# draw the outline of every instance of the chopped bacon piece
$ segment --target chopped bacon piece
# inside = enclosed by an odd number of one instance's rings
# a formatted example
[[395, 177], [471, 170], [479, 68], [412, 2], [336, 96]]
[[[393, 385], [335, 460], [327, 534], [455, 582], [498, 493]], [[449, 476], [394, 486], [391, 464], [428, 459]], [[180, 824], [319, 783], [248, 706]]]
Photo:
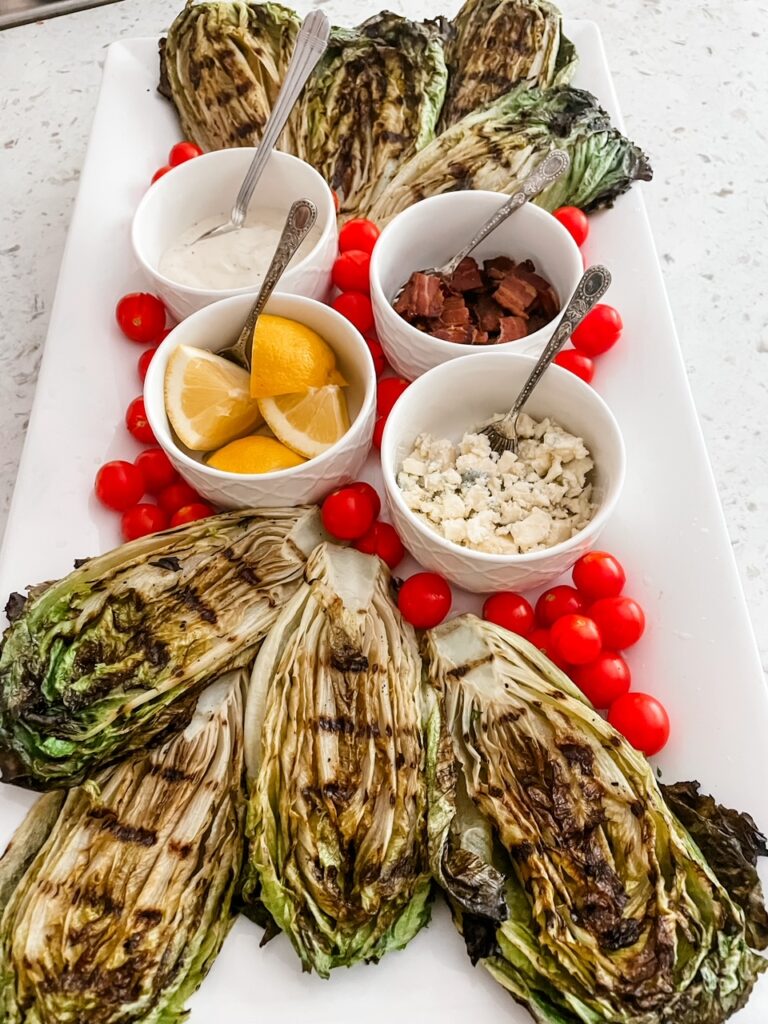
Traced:
[[483, 331], [490, 333], [496, 333], [499, 329], [499, 320], [504, 314], [503, 308], [496, 302], [492, 296], [484, 292], [478, 298], [475, 307], [475, 311], [479, 328]]
[[470, 313], [463, 296], [448, 294], [444, 299], [442, 313], [440, 319], [441, 325], [449, 327], [459, 325], [464, 326], [470, 324]]
[[526, 320], [517, 316], [506, 316], [501, 318], [500, 323], [500, 333], [496, 343], [502, 343], [514, 341], [527, 336], [528, 332], [528, 328]]
[[522, 316], [537, 298], [537, 292], [534, 287], [516, 276], [514, 270], [503, 278], [493, 295], [494, 299], [502, 306], [517, 316]]
[[449, 341], [465, 344], [470, 340], [473, 328], [458, 326], [438, 327], [431, 331], [432, 336], [439, 339]]
[[485, 345], [489, 343], [489, 336], [488, 332], [473, 328], [470, 343], [474, 345]]
[[423, 317], [439, 317], [443, 309], [443, 295], [440, 278], [417, 272], [412, 275], [395, 304], [395, 311], [406, 318], [414, 316]]
[[450, 289], [454, 292], [462, 293], [468, 291], [482, 289], [484, 284], [477, 262], [471, 257], [465, 257], [459, 264], [448, 282]]
[[511, 271], [515, 268], [515, 264], [513, 260], [504, 256], [500, 256], [484, 261], [483, 268], [484, 275], [494, 281], [500, 281]]

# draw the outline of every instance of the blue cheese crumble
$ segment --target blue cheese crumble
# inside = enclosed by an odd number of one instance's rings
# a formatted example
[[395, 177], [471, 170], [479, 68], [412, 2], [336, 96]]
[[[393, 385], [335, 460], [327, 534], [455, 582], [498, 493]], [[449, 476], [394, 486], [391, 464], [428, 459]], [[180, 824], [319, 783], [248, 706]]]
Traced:
[[589, 522], [595, 511], [589, 474], [595, 465], [582, 439], [571, 434], [548, 417], [538, 422], [522, 412], [517, 423], [519, 443], [517, 452], [494, 453], [486, 435], [468, 431], [458, 444], [426, 434], [419, 436], [408, 456], [403, 460], [397, 479], [408, 507], [438, 534], [458, 545], [496, 554], [520, 554], [544, 550], [572, 537]]

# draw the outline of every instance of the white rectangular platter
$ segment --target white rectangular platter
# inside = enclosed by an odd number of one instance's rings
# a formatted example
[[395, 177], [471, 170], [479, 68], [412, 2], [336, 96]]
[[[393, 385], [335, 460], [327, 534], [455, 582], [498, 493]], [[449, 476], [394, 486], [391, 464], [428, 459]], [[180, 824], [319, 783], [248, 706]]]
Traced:
[[[629, 655], [636, 688], [657, 694], [669, 708], [674, 732], [657, 763], [666, 781], [696, 778], [723, 803], [749, 810], [764, 829], [768, 827], [767, 763], [768, 700], [731, 549], [683, 367], [639, 186], [611, 210], [592, 217], [586, 256], [609, 266], [615, 279], [608, 298], [621, 312], [626, 327], [621, 344], [600, 360], [595, 384], [619, 418], [628, 451], [628, 481], [616, 515], [604, 535], [604, 546], [621, 557], [629, 578], [628, 591], [644, 604], [650, 625], [644, 639]], [[117, 297], [145, 286], [132, 257], [128, 233], [132, 214], [154, 171], [179, 133], [171, 107], [157, 95], [157, 40], [143, 38], [112, 45], [61, 270], [32, 416], [0, 559], [0, 595], [68, 572], [74, 558], [99, 553], [119, 543], [117, 517], [100, 508], [91, 494], [97, 466], [110, 458], [133, 458], [138, 451], [123, 427], [123, 410], [140, 389], [135, 364], [140, 350], [120, 337], [112, 315]], [[311, 1020], [317, 1024], [383, 1024], [392, 1020], [525, 1022], [531, 1019], [480, 969], [472, 969], [443, 904], [437, 900], [433, 923], [403, 952], [388, 955], [380, 964], [337, 971], [329, 982], [303, 974], [286, 938], [279, 937], [260, 950], [261, 930], [244, 920], [238, 921], [208, 979], [192, 1001], [192, 1024]], [[565, 25], [582, 58], [575, 84], [593, 91], [620, 125], [620, 118], [598, 30], [592, 23], [575, 21]], [[9, 785], [0, 787], [0, 848], [4, 846], [35, 796]], [[768, 1018], [768, 981], [763, 980], [737, 1024], [763, 1024]], [[661, 176], [664, 158], [650, 138], [636, 140], [651, 152]], [[456, 609], [478, 608], [478, 600], [457, 594]], [[365, 475], [375, 483], [378, 471], [372, 456]], [[397, 572], [407, 576], [413, 566], [403, 565]]]

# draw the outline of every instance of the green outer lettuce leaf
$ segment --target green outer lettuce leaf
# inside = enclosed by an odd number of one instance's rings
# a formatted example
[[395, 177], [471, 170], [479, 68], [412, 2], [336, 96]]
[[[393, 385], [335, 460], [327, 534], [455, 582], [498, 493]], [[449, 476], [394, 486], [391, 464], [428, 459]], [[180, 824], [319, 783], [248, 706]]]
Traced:
[[682, 782], [670, 785], [661, 785], [662, 795], [670, 808], [694, 840], [719, 880], [735, 903], [744, 911], [748, 942], [753, 948], [762, 950], [768, 948], [768, 912], [765, 906], [761, 882], [756, 867], [758, 856], [768, 856], [765, 837], [761, 834], [750, 815], [727, 808], [717, 803], [712, 797], [699, 792], [699, 784], [695, 782]]
[[316, 508], [265, 509], [231, 512], [133, 542], [84, 563], [64, 579], [34, 592], [5, 633], [0, 658], [0, 759], [4, 778], [46, 789], [82, 780], [88, 773], [171, 736], [187, 724], [201, 689], [221, 671], [251, 663], [258, 645], [278, 615], [280, 603], [298, 586], [307, 556], [322, 535]]
[[201, 695], [189, 725], [178, 737], [148, 754], [102, 773], [82, 788], [45, 794], [30, 811], [0, 863], [0, 1019], [6, 1024], [177, 1024], [187, 1016], [183, 1006], [209, 970], [233, 921], [232, 901], [242, 862], [244, 801], [242, 718], [245, 675], [241, 670], [223, 676]]
[[405, 163], [369, 212], [372, 219], [382, 225], [411, 204], [429, 196], [464, 189], [482, 189], [512, 194], [552, 148], [566, 149], [572, 162], [569, 171], [538, 196], [535, 202], [549, 211], [568, 204], [588, 210], [612, 204], [616, 197], [627, 190], [634, 180], [650, 180], [652, 173], [646, 155], [616, 129], [590, 93], [568, 87], [553, 88], [545, 92], [520, 86], [487, 107], [471, 112]]
[[306, 969], [327, 977], [332, 968], [379, 959], [385, 952], [404, 947], [429, 920], [431, 893], [426, 826], [425, 731], [435, 710], [434, 696], [427, 700], [421, 682], [421, 664], [413, 630], [401, 618], [389, 596], [390, 574], [380, 559], [347, 549], [321, 544], [308, 561], [305, 583], [286, 605], [255, 661], [247, 703], [245, 727], [249, 798], [243, 898], [248, 914], [258, 919], [262, 907], [288, 935]]
[[545, 90], [553, 85], [567, 85], [574, 72], [577, 60], [574, 47], [562, 34], [560, 10], [546, 0], [467, 0], [452, 22], [452, 38], [446, 49], [449, 71], [449, 88], [440, 122], [441, 131], [451, 126], [473, 111], [496, 100], [520, 84]]
[[444, 845], [430, 850], [432, 866], [444, 862], [446, 844], [465, 846], [464, 831], [477, 833], [477, 811], [486, 819], [496, 845], [472, 843], [473, 852], [505, 875], [506, 919], [480, 913], [464, 894], [476, 872], [460, 886], [441, 875], [470, 951], [543, 1024], [719, 1024], [744, 1004], [757, 977], [768, 964], [749, 948], [743, 912], [726, 891], [692, 839], [666, 805], [647, 762], [594, 711], [567, 677], [524, 639], [467, 614], [429, 632], [426, 642], [428, 676], [440, 699], [442, 728], [451, 741], [456, 769], [474, 810], [468, 816], [446, 769], [445, 739], [430, 742], [429, 758], [438, 765], [431, 777], [430, 840]]

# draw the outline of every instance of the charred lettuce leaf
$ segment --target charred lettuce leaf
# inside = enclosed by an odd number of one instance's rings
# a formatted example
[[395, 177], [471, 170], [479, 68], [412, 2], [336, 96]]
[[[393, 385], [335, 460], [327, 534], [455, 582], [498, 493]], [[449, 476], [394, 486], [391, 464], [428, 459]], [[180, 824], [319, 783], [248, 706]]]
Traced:
[[307, 85], [292, 120], [297, 155], [312, 164], [338, 194], [341, 216], [353, 216], [364, 213], [392, 179], [401, 164], [433, 139], [448, 79], [440, 33], [433, 25], [416, 23], [387, 11], [366, 21], [356, 30], [334, 29], [329, 47]]
[[[177, 111], [185, 138], [193, 140], [205, 150], [256, 145], [276, 99], [293, 51], [301, 20], [294, 10], [277, 3], [207, 2], [198, 4], [188, 3], [174, 21], [166, 39], [161, 45], [161, 92], [171, 99]], [[292, 151], [290, 133], [287, 128], [278, 147]]]
[[388, 951], [403, 948], [429, 919], [431, 891], [426, 821], [425, 734], [437, 703], [422, 686], [420, 658], [413, 630], [402, 620], [389, 595], [390, 573], [377, 557], [322, 544], [308, 560], [305, 583], [287, 604], [256, 659], [250, 686], [245, 723], [248, 786], [247, 847], [243, 899], [250, 917], [261, 904], [290, 939], [305, 968], [326, 977], [333, 968], [378, 959]]
[[492, 102], [522, 83], [527, 87], [546, 89], [554, 85], [568, 84], [576, 67], [576, 55], [572, 44], [562, 33], [560, 10], [546, 0], [467, 0], [451, 24], [447, 55], [449, 70], [449, 89], [440, 119], [441, 130], [451, 126], [471, 112]]
[[651, 165], [643, 152], [611, 125], [608, 117], [590, 93], [569, 87], [556, 87], [545, 92], [520, 86], [488, 106], [474, 111], [439, 135], [436, 139], [405, 163], [369, 212], [372, 219], [381, 225], [415, 202], [428, 196], [464, 189], [482, 189], [512, 194], [552, 148], [567, 150], [571, 161], [569, 170], [534, 201], [549, 211], [568, 204], [587, 210], [609, 205], [636, 180], [651, 180]]
[[33, 589], [21, 612], [5, 632], [0, 653], [0, 762], [4, 778], [40, 789], [78, 783], [92, 771], [169, 737], [187, 725], [200, 692], [220, 671], [249, 664], [278, 613], [280, 603], [299, 586], [307, 555], [322, 536], [316, 507], [305, 507], [294, 509], [261, 509], [230, 512], [132, 542], [86, 562], [59, 582]]
[[244, 804], [242, 715], [245, 672], [233, 672], [221, 677], [200, 696], [187, 729], [163, 747], [100, 774], [79, 789], [46, 793], [30, 811], [0, 862], [0, 1019], [6, 1024], [179, 1024], [187, 1015], [183, 1006], [210, 968], [233, 921], [232, 901], [242, 861]]
[[[648, 764], [583, 698], [569, 679], [524, 639], [467, 614], [430, 631], [426, 640], [427, 675], [440, 701], [440, 733], [430, 735], [430, 858], [473, 956], [542, 1024], [719, 1024], [746, 1003], [756, 978], [768, 965], [751, 947], [744, 914], [663, 798]], [[496, 914], [492, 904], [478, 915], [478, 901], [467, 901], [465, 891], [479, 877], [476, 864], [461, 886], [441, 870], [448, 848], [468, 848], [502, 877], [506, 914]], [[486, 821], [485, 839], [477, 843], [477, 814]], [[467, 815], [462, 790], [473, 807]]]
[[765, 838], [750, 815], [724, 807], [707, 794], [700, 794], [698, 782], [682, 782], [661, 787], [662, 795], [670, 808], [694, 840], [731, 899], [744, 910], [748, 941], [753, 948], [762, 950], [768, 948], [768, 913], [765, 906], [761, 883], [756, 867], [758, 856], [768, 856]]

